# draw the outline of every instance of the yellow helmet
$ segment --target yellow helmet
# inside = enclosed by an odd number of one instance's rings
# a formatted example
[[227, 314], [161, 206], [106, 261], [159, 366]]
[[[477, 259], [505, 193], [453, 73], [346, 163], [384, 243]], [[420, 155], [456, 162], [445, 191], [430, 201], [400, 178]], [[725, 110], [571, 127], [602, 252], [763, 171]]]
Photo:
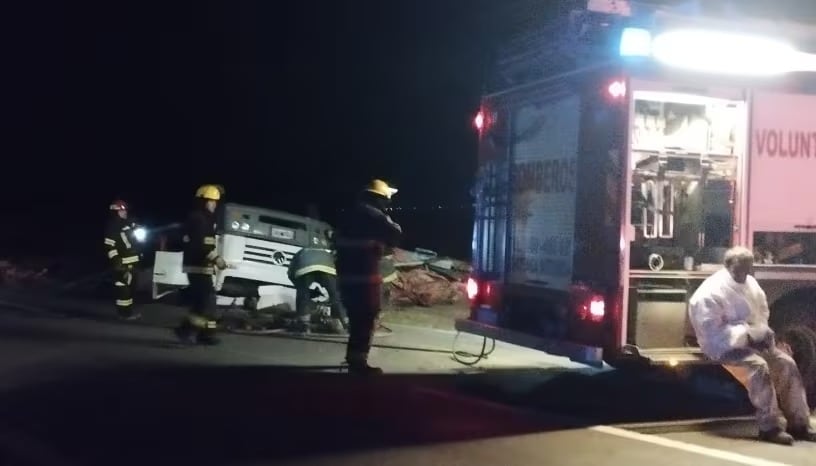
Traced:
[[201, 198], [218, 201], [221, 197], [223, 189], [217, 185], [208, 184], [202, 186], [197, 189], [195, 196]]
[[380, 179], [373, 179], [366, 188], [366, 191], [374, 193], [382, 196], [390, 200], [392, 196], [398, 192], [398, 190], [390, 186], [384, 181]]

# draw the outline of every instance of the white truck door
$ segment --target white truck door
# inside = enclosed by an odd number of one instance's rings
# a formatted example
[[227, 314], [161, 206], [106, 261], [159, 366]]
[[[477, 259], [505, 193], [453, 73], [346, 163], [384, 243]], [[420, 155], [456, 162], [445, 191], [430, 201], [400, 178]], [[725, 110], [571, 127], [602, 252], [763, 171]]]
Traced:
[[156, 251], [153, 272], [152, 291], [153, 299], [158, 299], [169, 292], [164, 290], [171, 290], [176, 288], [185, 287], [189, 284], [187, 277], [182, 268], [183, 256], [183, 252], [160, 251]]

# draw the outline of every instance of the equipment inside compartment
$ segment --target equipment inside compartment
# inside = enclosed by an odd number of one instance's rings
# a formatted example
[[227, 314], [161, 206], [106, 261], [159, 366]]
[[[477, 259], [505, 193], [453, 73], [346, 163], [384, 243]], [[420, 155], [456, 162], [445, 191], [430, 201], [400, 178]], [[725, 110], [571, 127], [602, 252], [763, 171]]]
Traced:
[[655, 92], [635, 92], [631, 161], [632, 177], [632, 200], [631, 223], [635, 228], [635, 238], [632, 244], [631, 269], [676, 270], [684, 268], [685, 258], [692, 257], [694, 263], [719, 263], [722, 254], [731, 245], [735, 215], [737, 160], [744, 155], [745, 103], [692, 95]]

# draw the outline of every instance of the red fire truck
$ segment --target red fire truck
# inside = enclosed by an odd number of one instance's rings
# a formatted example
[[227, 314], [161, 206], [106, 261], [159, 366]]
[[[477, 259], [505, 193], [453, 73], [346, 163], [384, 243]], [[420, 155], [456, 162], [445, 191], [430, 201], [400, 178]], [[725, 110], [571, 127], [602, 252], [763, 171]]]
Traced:
[[816, 28], [757, 19], [683, 14], [627, 3], [625, 12], [592, 7], [572, 13], [555, 24], [516, 38], [500, 51], [490, 88], [474, 121], [480, 137], [473, 242], [474, 273], [468, 283], [471, 317], [456, 322], [459, 331], [530, 347], [592, 365], [633, 361], [673, 365], [705, 362], [687, 319], [688, 300], [698, 285], [721, 266], [724, 251], [738, 244], [754, 249], [758, 258], [754, 274], [770, 298], [772, 326], [800, 351], [814, 352], [816, 320], [816, 89], [816, 58], [806, 51], [816, 45]]

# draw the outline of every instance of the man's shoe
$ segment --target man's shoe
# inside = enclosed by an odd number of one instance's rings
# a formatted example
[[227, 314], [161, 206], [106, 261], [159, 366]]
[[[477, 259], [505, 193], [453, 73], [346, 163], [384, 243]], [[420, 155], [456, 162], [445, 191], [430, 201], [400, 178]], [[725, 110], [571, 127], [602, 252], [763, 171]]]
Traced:
[[775, 429], [768, 431], [760, 431], [759, 436], [759, 440], [780, 445], [784, 445], [788, 446], [793, 445], [794, 439], [791, 435], [781, 429]]
[[796, 440], [803, 441], [812, 442], [816, 442], [816, 429], [809, 426], [804, 428], [797, 428], [789, 429], [788, 433]]

